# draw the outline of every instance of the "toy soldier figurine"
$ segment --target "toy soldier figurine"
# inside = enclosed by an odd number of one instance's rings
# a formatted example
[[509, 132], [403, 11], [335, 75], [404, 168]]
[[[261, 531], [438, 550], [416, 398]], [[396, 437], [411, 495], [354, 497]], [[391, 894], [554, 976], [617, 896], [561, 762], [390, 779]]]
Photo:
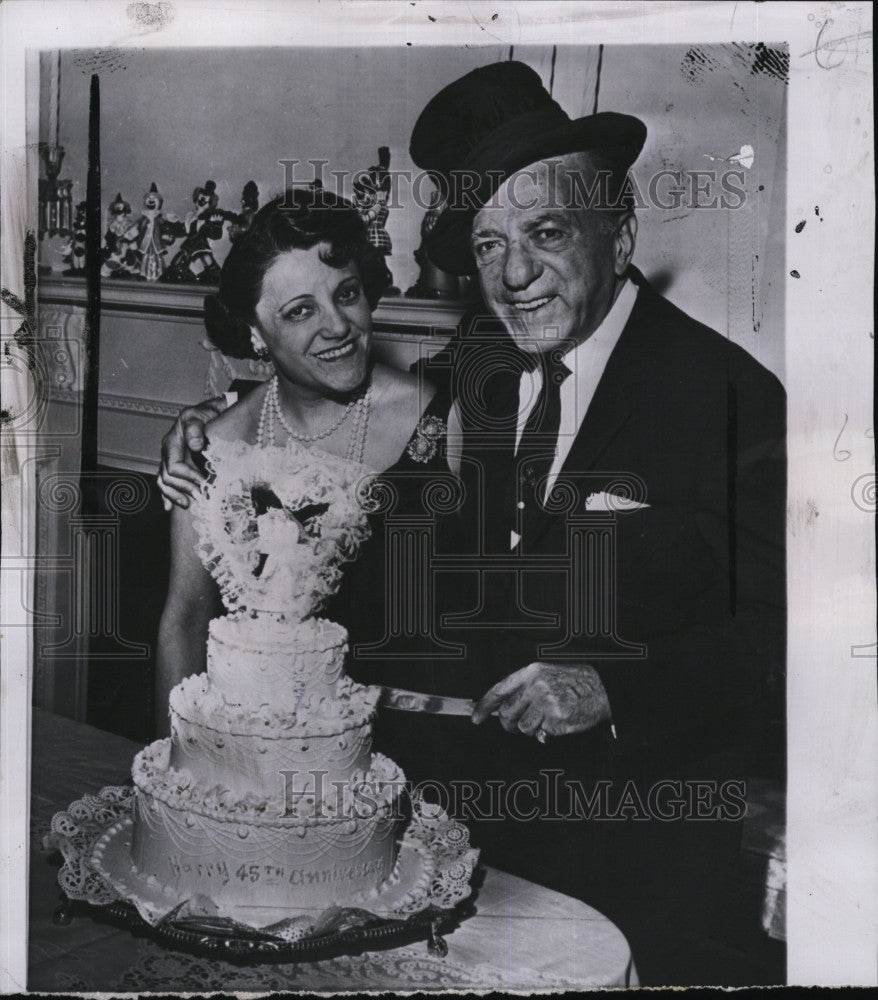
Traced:
[[210, 243], [222, 239], [224, 222], [228, 219], [229, 213], [217, 208], [218, 202], [215, 182], [209, 179], [203, 187], [197, 187], [193, 192], [194, 210], [187, 215], [185, 225], [187, 235], [164, 275], [162, 280], [167, 282], [217, 284], [220, 276], [220, 268], [213, 254]]
[[76, 206], [70, 242], [69, 250], [64, 259], [68, 265], [68, 269], [65, 273], [71, 275], [77, 275], [81, 273], [85, 266], [86, 201], [81, 201]]
[[434, 190], [430, 205], [422, 219], [420, 228], [421, 244], [413, 255], [419, 267], [419, 275], [416, 283], [407, 289], [405, 296], [409, 298], [454, 300], [460, 297], [460, 278], [439, 269], [430, 259], [425, 249], [425, 245], [443, 207], [442, 200], [439, 192]]
[[[369, 242], [386, 258], [392, 254], [392, 242], [385, 226], [389, 214], [388, 201], [391, 188], [391, 180], [389, 172], [390, 154], [388, 147], [382, 145], [379, 149], [379, 164], [371, 167], [357, 176], [353, 183], [354, 194], [353, 199], [360, 216], [366, 224]], [[386, 271], [387, 287], [384, 294], [398, 295], [400, 290], [393, 285], [393, 277], [388, 267]]]
[[258, 188], [254, 181], [249, 180], [244, 187], [241, 199], [241, 213], [230, 216], [229, 221], [228, 235], [231, 242], [236, 242], [247, 230], [259, 207], [259, 193]]

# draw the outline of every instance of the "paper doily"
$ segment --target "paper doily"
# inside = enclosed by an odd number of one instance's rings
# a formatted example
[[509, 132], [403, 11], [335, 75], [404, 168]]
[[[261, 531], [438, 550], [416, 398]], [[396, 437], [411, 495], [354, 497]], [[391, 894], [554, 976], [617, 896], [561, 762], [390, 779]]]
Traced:
[[175, 898], [152, 881], [131, 875], [129, 852], [133, 804], [133, 788], [108, 785], [96, 795], [86, 795], [52, 818], [51, 832], [44, 840], [45, 849], [58, 849], [65, 858], [57, 879], [67, 898], [101, 906], [120, 902], [133, 905], [143, 920], [153, 927], [173, 927], [189, 932], [247, 938], [251, 950], [259, 951], [252, 943], [263, 938], [268, 943], [293, 945], [340, 929], [355, 934], [356, 928], [410, 920], [421, 914], [453, 910], [471, 894], [470, 883], [479, 852], [470, 846], [467, 828], [449, 818], [442, 810], [415, 796], [412, 800], [412, 816], [402, 837], [395, 870], [373, 897], [352, 908], [333, 907], [321, 914], [299, 915], [266, 927], [242, 913], [233, 918], [212, 916], [205, 911], [204, 900]]

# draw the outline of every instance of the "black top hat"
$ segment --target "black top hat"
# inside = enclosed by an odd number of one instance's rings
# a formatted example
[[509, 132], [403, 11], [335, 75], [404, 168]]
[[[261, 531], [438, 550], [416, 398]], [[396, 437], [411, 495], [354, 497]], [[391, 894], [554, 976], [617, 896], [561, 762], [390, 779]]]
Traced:
[[192, 201], [197, 201], [199, 195], [205, 195], [209, 200], [211, 208], [215, 207], [218, 202], [218, 196], [216, 193], [216, 183], [212, 180], [207, 180], [204, 186], [196, 187], [193, 192], [192, 197]]
[[[616, 169], [626, 172], [641, 151], [646, 137], [646, 125], [635, 117], [606, 111], [572, 120], [552, 98], [533, 69], [518, 61], [505, 61], [478, 68], [448, 85], [428, 103], [414, 126], [409, 150], [415, 165], [434, 174], [450, 196], [425, 244], [431, 260], [442, 270], [455, 274], [472, 274], [476, 268], [469, 242], [472, 219], [480, 207], [486, 203], [508, 176], [539, 160], [595, 149]], [[458, 179], [468, 175], [465, 183], [454, 183]]]

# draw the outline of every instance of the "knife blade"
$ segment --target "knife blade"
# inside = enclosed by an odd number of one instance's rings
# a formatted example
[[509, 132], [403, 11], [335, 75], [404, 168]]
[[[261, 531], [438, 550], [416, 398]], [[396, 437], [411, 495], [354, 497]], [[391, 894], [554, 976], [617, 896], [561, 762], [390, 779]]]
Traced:
[[404, 711], [463, 716], [470, 716], [475, 708], [475, 700], [463, 698], [428, 694], [390, 687], [380, 687], [379, 703], [380, 707]]

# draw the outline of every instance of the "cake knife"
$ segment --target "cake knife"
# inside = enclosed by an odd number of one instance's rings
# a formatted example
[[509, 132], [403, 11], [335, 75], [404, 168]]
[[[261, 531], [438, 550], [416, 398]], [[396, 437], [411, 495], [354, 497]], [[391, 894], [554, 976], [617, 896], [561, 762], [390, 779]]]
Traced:
[[379, 701], [380, 707], [406, 711], [463, 716], [471, 716], [475, 706], [475, 701], [470, 699], [421, 693], [390, 687], [381, 687]]

